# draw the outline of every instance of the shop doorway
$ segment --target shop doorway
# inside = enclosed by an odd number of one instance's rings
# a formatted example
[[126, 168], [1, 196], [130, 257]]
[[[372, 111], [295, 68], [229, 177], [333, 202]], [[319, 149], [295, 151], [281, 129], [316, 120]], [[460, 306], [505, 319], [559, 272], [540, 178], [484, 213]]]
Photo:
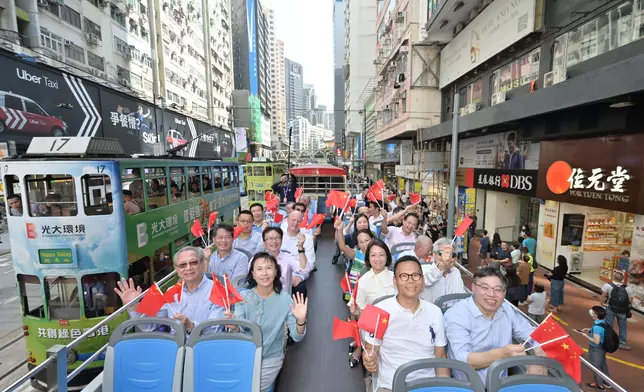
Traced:
[[527, 225], [531, 232], [533, 238], [537, 239], [538, 234], [539, 216], [540, 205], [542, 204], [542, 200], [537, 198], [531, 197], [523, 196], [521, 197], [520, 212], [520, 220], [518, 228], [518, 232], [521, 233], [521, 226]]

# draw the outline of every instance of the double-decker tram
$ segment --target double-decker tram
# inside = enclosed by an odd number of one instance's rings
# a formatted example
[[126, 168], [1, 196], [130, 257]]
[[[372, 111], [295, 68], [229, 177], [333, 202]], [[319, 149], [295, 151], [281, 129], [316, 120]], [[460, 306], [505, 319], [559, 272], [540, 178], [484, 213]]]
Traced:
[[[202, 241], [191, 235], [190, 228], [196, 218], [206, 225], [211, 211], [219, 211], [218, 220], [233, 223], [239, 207], [238, 165], [233, 162], [207, 161], [174, 157], [134, 158], [125, 155], [115, 139], [71, 138], [34, 138], [25, 156], [6, 160], [2, 163], [7, 200], [13, 201], [7, 207], [12, 256], [21, 305], [28, 364], [31, 369], [45, 360], [47, 350], [55, 345], [66, 345], [118, 309], [122, 305], [113, 288], [121, 277], [131, 278], [144, 289], [173, 271], [172, 256], [181, 247]], [[67, 358], [69, 372], [106, 344], [113, 329], [127, 318], [126, 312], [103, 326], [91, 337], [69, 351]], [[70, 387], [83, 385], [100, 373], [104, 361], [99, 360], [74, 379]], [[45, 371], [31, 381], [35, 387], [43, 389]]]
[[273, 184], [280, 181], [280, 177], [286, 172], [286, 165], [285, 163], [253, 161], [244, 165], [244, 176], [249, 205], [255, 203], [265, 204], [264, 193], [273, 189], [272, 188]]

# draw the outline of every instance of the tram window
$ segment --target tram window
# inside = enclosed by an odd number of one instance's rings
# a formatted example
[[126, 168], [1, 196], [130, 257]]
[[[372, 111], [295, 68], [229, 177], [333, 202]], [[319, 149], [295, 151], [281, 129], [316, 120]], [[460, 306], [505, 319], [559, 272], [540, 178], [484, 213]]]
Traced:
[[166, 186], [167, 181], [165, 168], [154, 167], [156, 168], [145, 168], [145, 179], [147, 191], [147, 208], [151, 210], [166, 206], [168, 205], [167, 190]]
[[44, 308], [42, 300], [42, 291], [41, 289], [42, 285], [40, 280], [37, 276], [18, 274], [17, 279], [18, 279], [19, 291], [22, 304], [23, 316], [31, 316], [41, 318], [45, 318]]
[[219, 167], [215, 167], [213, 168], [214, 174], [214, 186], [215, 192], [220, 191], [223, 189], [222, 184], [221, 172], [221, 168]]
[[90, 175], [88, 174], [81, 177], [81, 182], [83, 197], [84, 211], [87, 216], [98, 215], [108, 215], [112, 213], [113, 209], [111, 200], [108, 200], [108, 193], [111, 197], [111, 181], [109, 176], [105, 175]]
[[6, 175], [4, 179], [4, 183], [6, 198], [9, 210], [9, 214], [5, 214], [8, 216], [23, 216], [23, 207], [20, 184], [18, 177], [13, 175]]
[[171, 199], [173, 204], [186, 200], [185, 193], [185, 177], [183, 168], [179, 167], [170, 167], [171, 195]]
[[49, 309], [49, 319], [54, 320], [67, 320], [80, 319], [80, 304], [77, 280], [73, 277], [68, 277], [61, 276], [57, 277], [45, 277], [45, 294]]
[[273, 175], [272, 171], [272, 167], [270, 166], [266, 166], [265, 168], [266, 172], [266, 176], [268, 176], [272, 177]]
[[236, 187], [238, 186], [238, 168], [233, 167], [230, 172], [232, 186]]
[[53, 174], [51, 175], [29, 175], [25, 176], [25, 180], [27, 187], [27, 196], [30, 215], [34, 217], [39, 216], [76, 216], [78, 211], [73, 176], [64, 174]]
[[173, 271], [173, 266], [171, 256], [170, 246], [166, 245], [158, 249], [155, 253], [153, 258], [154, 272], [154, 280], [158, 281], [165, 277]]
[[224, 189], [228, 189], [230, 188], [229, 169], [228, 167], [223, 167], [222, 170], [222, 180], [224, 188]]
[[118, 295], [115, 292], [116, 284], [120, 279], [119, 273], [113, 272], [109, 272], [82, 276], [82, 282], [85, 318], [103, 317], [112, 314], [121, 306]]
[[[252, 175], [255, 176], [263, 176], [270, 175], [272, 174], [268, 174], [267, 171], [270, 172], [270, 170], [270, 168], [262, 166], [255, 166], [253, 167], [252, 168]], [[269, 169], [269, 170], [265, 170], [268, 169]]]
[[211, 168], [209, 167], [202, 167], [202, 180], [203, 190], [204, 194], [212, 194], [213, 192], [213, 188]]
[[141, 178], [140, 168], [127, 168], [122, 170], [122, 176], [123, 184], [122, 189], [132, 191], [131, 202], [135, 204], [135, 206], [125, 207], [129, 215], [134, 215], [145, 211], [143, 191], [143, 183]]
[[188, 235], [186, 235], [179, 238], [174, 241], [174, 248], [175, 252], [180, 248], [184, 246], [189, 244], [190, 240]]
[[199, 173], [199, 167], [188, 167], [189, 187], [189, 195], [192, 199], [192, 197], [197, 197], [201, 196], [201, 181]]
[[150, 262], [150, 258], [146, 256], [129, 265], [128, 270], [128, 276], [133, 280], [135, 287], [141, 287], [142, 290], [146, 290], [150, 287], [151, 277]]

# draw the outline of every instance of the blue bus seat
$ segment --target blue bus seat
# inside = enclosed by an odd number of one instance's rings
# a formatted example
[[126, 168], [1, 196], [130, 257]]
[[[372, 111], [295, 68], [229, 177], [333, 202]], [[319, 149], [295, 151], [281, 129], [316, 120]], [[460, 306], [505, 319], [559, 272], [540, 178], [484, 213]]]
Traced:
[[[478, 373], [470, 366], [463, 362], [451, 359], [443, 358], [433, 358], [429, 359], [422, 359], [409, 362], [399, 367], [394, 374], [392, 392], [405, 392], [409, 391], [418, 392], [485, 392], [485, 387]], [[459, 370], [467, 375], [468, 381], [453, 378], [441, 377], [431, 377], [423, 378], [411, 381], [406, 381], [407, 376], [415, 371], [430, 368], [446, 368]]]
[[[125, 321], [116, 327], [110, 338], [106, 351], [104, 366], [102, 392], [135, 392], [139, 391], [180, 392], [181, 388], [185, 343], [186, 334], [184, 328], [179, 322], [165, 318], [144, 317]], [[143, 324], [159, 324], [167, 326], [174, 330], [175, 334], [163, 332], [138, 332], [126, 334], [128, 330]]]
[[[487, 392], [568, 392], [570, 391], [579, 392], [580, 388], [576, 383], [564, 370], [562, 365], [558, 362], [552, 359], [544, 357], [532, 355], [525, 356], [506, 358], [496, 361], [489, 367], [487, 375]], [[514, 367], [526, 367], [530, 365], [536, 365], [546, 367], [550, 370], [548, 375], [519, 374], [511, 375], [501, 378], [501, 374], [507, 370]]]
[[444, 295], [438, 298], [434, 301], [434, 305], [440, 308], [443, 313], [447, 311], [453, 302], [454, 301], [458, 301], [469, 298], [473, 294], [469, 293], [456, 293]]
[[238, 289], [244, 290], [247, 289], [248, 283], [246, 274], [242, 275], [240, 275], [236, 277], [232, 278], [231, 283]]
[[378, 303], [383, 301], [387, 299], [395, 296], [395, 294], [390, 294], [392, 295], [388, 295], [382, 296], [378, 298], [373, 301], [372, 305], [376, 305]]
[[406, 242], [402, 243], [399, 243], [390, 248], [391, 252], [394, 263], [398, 258], [401, 253], [406, 252], [410, 250], [414, 250], [415, 246], [415, 242]]
[[374, 224], [375, 227], [377, 232], [375, 233], [377, 238], [380, 238], [382, 231], [382, 221], [379, 221]]
[[[260, 392], [260, 386], [262, 351], [262, 334], [259, 325], [248, 321], [236, 319], [215, 319], [198, 324], [191, 334], [186, 345], [183, 385], [183, 391], [205, 392], [210, 391], [243, 392]], [[226, 333], [226, 332], [203, 334], [206, 328], [226, 325], [236, 325], [251, 333]]]
[[248, 259], [248, 262], [250, 262], [250, 261], [254, 255], [248, 250], [246, 249], [235, 247], [234, 249], [246, 255]]

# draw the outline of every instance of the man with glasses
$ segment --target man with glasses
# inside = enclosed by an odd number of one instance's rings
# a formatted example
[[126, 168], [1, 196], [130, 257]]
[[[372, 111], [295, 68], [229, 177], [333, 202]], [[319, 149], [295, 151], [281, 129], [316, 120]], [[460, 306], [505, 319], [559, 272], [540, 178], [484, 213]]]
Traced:
[[[423, 268], [425, 280], [425, 289], [421, 297], [426, 301], [432, 303], [442, 296], [450, 294], [465, 293], [464, 284], [460, 271], [455, 267], [456, 261], [456, 254], [450, 240], [446, 238], [442, 238], [433, 243], [433, 256], [430, 264], [425, 268]], [[451, 306], [452, 302], [447, 305]]]
[[[399, 367], [408, 362], [419, 359], [434, 358], [447, 358], [446, 349], [447, 341], [443, 324], [443, 316], [440, 309], [434, 305], [421, 299], [420, 295], [424, 287], [424, 280], [420, 262], [414, 256], [403, 256], [396, 263], [394, 267], [394, 283], [397, 290], [397, 296], [380, 301], [376, 306], [388, 312], [390, 316], [387, 329], [381, 341], [369, 336], [365, 337], [365, 348], [363, 356], [363, 362], [367, 370], [378, 373], [378, 379], [377, 392], [391, 392], [394, 374]], [[407, 381], [429, 377], [450, 377], [450, 370], [442, 368], [418, 370], [407, 377]]]
[[[465, 362], [474, 368], [479, 374], [482, 380], [486, 383], [487, 369], [492, 363], [502, 358], [526, 355], [524, 346], [520, 344], [513, 344], [512, 338], [521, 343], [529, 339], [530, 335], [535, 329], [509, 302], [504, 302], [507, 284], [504, 276], [498, 268], [485, 267], [478, 270], [474, 275], [472, 287], [473, 295], [467, 299], [459, 301], [445, 313], [445, 327], [447, 338], [450, 344], [448, 353], [450, 358]], [[528, 367], [528, 373], [544, 373], [542, 367]], [[454, 371], [454, 377], [465, 380], [466, 376], [462, 372]], [[535, 349], [537, 354], [542, 355], [541, 349]]]
[[244, 229], [240, 234], [233, 242], [233, 248], [240, 249], [244, 249], [249, 251], [251, 255], [254, 255], [262, 249], [262, 237], [261, 233], [253, 231], [253, 214], [248, 210], [242, 210], [239, 214], [237, 220], [238, 227], [243, 227]]
[[206, 257], [209, 257], [208, 273], [213, 273], [220, 276], [228, 275], [231, 280], [239, 276], [247, 276], [249, 260], [245, 254], [233, 248], [234, 228], [228, 224], [222, 223], [215, 226], [214, 235], [214, 243], [216, 248], [213, 252], [209, 247], [206, 251]]
[[[292, 291], [292, 278], [296, 272], [302, 274], [307, 267], [307, 259], [304, 253], [291, 254], [282, 250], [283, 232], [280, 228], [272, 227], [268, 227], [262, 234], [264, 245], [264, 249], [270, 254], [275, 257], [280, 266], [281, 274], [280, 279], [282, 284], [283, 290], [290, 295]], [[298, 249], [303, 249], [305, 237], [301, 234], [298, 240]]]
[[[183, 282], [181, 300], [164, 304], [156, 317], [173, 318], [183, 324], [189, 334], [198, 323], [212, 319], [223, 318], [225, 309], [212, 303], [209, 299], [213, 284], [212, 280], [207, 279], [205, 274], [207, 267], [202, 249], [196, 247], [188, 246], [177, 251], [174, 257], [174, 265], [180, 278]], [[125, 305], [141, 294], [143, 289], [136, 287], [132, 278], [128, 280], [123, 278], [117, 283], [118, 287], [114, 289]], [[157, 329], [160, 325], [150, 324], [137, 326], [144, 331], [151, 331]], [[144, 316], [134, 310], [136, 305], [129, 310], [130, 318], [138, 318]]]

